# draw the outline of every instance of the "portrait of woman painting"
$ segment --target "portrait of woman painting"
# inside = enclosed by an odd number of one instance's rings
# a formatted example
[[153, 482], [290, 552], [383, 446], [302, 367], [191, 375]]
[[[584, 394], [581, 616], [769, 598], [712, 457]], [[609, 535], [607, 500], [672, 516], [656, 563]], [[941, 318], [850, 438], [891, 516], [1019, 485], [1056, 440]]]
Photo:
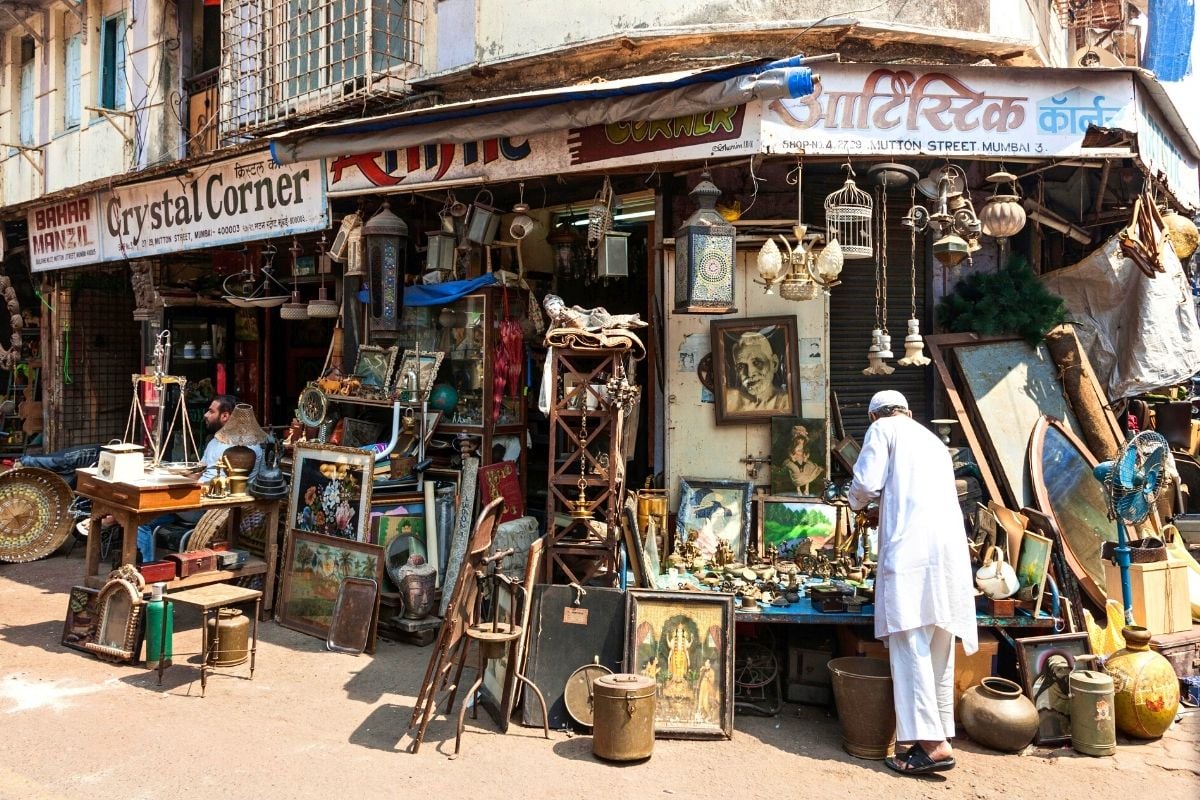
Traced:
[[792, 417], [776, 417], [771, 420], [771, 494], [776, 495], [794, 495], [814, 497], [822, 495], [828, 471], [827, 442], [826, 427], [823, 420]]
[[732, 732], [733, 688], [731, 636], [734, 632], [732, 595], [715, 593], [670, 592], [630, 589], [627, 593], [627, 633], [624, 671], [649, 677], [656, 683], [655, 734], [665, 738], [728, 738]]

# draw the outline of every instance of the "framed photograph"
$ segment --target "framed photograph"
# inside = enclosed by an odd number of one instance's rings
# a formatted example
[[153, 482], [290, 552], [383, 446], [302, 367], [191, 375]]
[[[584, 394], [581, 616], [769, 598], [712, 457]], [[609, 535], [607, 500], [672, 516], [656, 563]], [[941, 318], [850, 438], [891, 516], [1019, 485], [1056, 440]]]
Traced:
[[[421, 352], [405, 350], [402, 355], [400, 365], [394, 376], [393, 393], [403, 402], [421, 402], [429, 400], [439, 369], [445, 354], [439, 351]], [[415, 379], [416, 385], [412, 385]]]
[[360, 449], [301, 442], [293, 450], [293, 469], [289, 497], [287, 527], [365, 543], [368, 530], [367, 523], [373, 482], [374, 454]]
[[384, 347], [371, 345], [360, 345], [357, 360], [353, 374], [362, 378], [362, 386], [373, 386], [385, 391], [392, 377], [392, 372], [395, 362], [398, 348], [394, 346], [390, 347]]
[[[382, 586], [384, 567], [383, 549], [376, 545], [294, 529], [288, 533], [282, 569], [282, 581], [279, 599], [275, 606], [276, 620], [280, 625], [324, 639], [328, 634], [342, 578], [371, 578]], [[368, 640], [373, 643], [374, 630]], [[368, 644], [368, 651], [373, 650], [373, 644]]]
[[765, 555], [769, 547], [774, 547], [779, 558], [791, 560], [803, 542], [810, 542], [814, 551], [818, 549], [837, 533], [839, 521], [839, 507], [812, 500], [801, 500], [772, 496], [758, 496], [757, 501], [755, 547], [760, 556]]
[[826, 422], [821, 419], [808, 419], [797, 417], [773, 417], [771, 421], [771, 456], [770, 489], [772, 495], [795, 495], [817, 497], [822, 496], [828, 473], [828, 440]]
[[1035, 606], [1033, 611], [1035, 619], [1039, 614], [1042, 606], [1043, 593], [1052, 553], [1052, 539], [1027, 530], [1023, 534], [1016, 569], [1021, 588], [1029, 587], [1033, 590]]
[[801, 413], [797, 348], [797, 321], [793, 316], [779, 316], [722, 320], [714, 320], [709, 324], [715, 373], [714, 400], [717, 425], [756, 423], [765, 422], [776, 416], [799, 417]]
[[1040, 747], [1070, 743], [1071, 727], [1069, 701], [1069, 678], [1076, 658], [1090, 652], [1087, 632], [1081, 632], [1015, 639], [1024, 692], [1033, 702], [1038, 711], [1039, 725], [1035, 740]]
[[98, 625], [98, 602], [99, 590], [83, 586], [76, 586], [69, 589], [68, 606], [61, 638], [61, 642], [64, 646], [87, 652], [84, 642], [92, 641]]
[[698, 592], [675, 592], [631, 589], [626, 592], [626, 625], [625, 671], [649, 677], [656, 682], [655, 735], [664, 738], [730, 738], [733, 727], [733, 650], [731, 638], [734, 634], [733, 599], [731, 594]]
[[680, 500], [676, 525], [676, 542], [680, 545], [687, 543], [694, 544], [702, 556], [711, 560], [719, 544], [725, 544], [731, 552], [733, 561], [745, 563], [750, 530], [753, 483], [746, 481], [686, 477], [681, 479]]

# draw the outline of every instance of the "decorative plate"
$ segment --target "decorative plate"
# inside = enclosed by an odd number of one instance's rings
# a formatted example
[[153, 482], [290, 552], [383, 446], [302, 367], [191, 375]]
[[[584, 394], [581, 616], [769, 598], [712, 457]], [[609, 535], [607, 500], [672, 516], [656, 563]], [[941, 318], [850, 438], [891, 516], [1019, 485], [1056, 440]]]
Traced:
[[317, 427], [324, 421], [328, 410], [328, 401], [323, 392], [317, 386], [308, 386], [300, 394], [296, 410], [299, 421], [307, 427]]
[[65, 481], [51, 471], [33, 468], [19, 468], [0, 474], [0, 561], [23, 562], [38, 560], [51, 554], [65, 542], [73, 526], [73, 520], [69, 510], [73, 500], [73, 493]]

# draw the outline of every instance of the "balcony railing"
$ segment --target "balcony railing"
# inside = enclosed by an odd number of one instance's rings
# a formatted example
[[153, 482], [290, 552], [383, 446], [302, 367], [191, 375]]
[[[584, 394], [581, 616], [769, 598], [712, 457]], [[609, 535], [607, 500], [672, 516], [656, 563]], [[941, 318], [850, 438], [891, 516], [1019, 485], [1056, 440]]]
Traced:
[[222, 4], [223, 51], [220, 73], [220, 135], [222, 140], [278, 127], [295, 118], [307, 117], [374, 96], [402, 95], [406, 90], [405, 72], [420, 62], [425, 0], [236, 0]]

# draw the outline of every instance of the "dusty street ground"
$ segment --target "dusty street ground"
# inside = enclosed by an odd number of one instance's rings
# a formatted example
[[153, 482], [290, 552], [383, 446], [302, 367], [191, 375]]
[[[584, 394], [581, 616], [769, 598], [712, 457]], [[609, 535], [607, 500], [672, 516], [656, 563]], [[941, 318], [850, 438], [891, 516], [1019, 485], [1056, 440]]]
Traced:
[[[206, 698], [201, 699], [195, 657], [179, 657], [160, 688], [146, 668], [105, 663], [60, 645], [67, 590], [83, 571], [78, 551], [31, 564], [0, 564], [0, 798], [7, 800], [210, 798], [261, 800], [290, 798], [454, 797], [469, 792], [507, 798], [783, 797], [862, 798], [1111, 798], [1135, 792], [1142, 798], [1200, 797], [1200, 713], [1188, 713], [1157, 743], [1122, 741], [1116, 758], [1088, 759], [1068, 750], [1031, 749], [1019, 756], [994, 754], [958, 740], [958, 769], [935, 777], [902, 778], [877, 763], [852, 759], [840, 750], [838, 724], [821, 709], [788, 705], [777, 718], [738, 717], [732, 742], [657, 741], [650, 761], [625, 767], [599, 763], [591, 757], [589, 737], [553, 732], [549, 743], [536, 731], [514, 725], [507, 736], [497, 734], [485, 714], [467, 726], [461, 758], [452, 762], [453, 727], [443, 716], [434, 720], [420, 754], [408, 754], [405, 729], [430, 650], [381, 640], [376, 655], [357, 657], [326, 652], [322, 641], [268, 623], [261, 625], [257, 669], [251, 682], [242, 666], [210, 679]], [[196, 619], [177, 618], [176, 651], [195, 651], [200, 646]]]

